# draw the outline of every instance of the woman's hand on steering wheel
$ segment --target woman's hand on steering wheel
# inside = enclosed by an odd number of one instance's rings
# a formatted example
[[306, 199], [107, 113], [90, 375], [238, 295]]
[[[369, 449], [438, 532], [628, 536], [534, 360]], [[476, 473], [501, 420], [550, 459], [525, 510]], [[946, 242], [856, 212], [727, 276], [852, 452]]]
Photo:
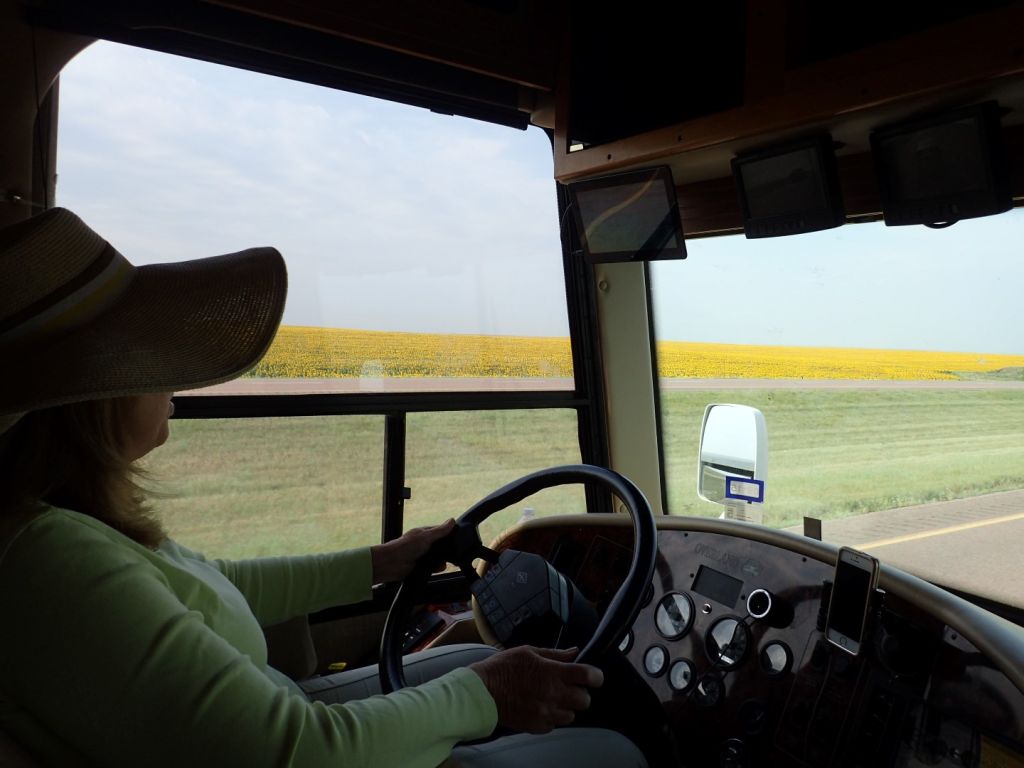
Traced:
[[499, 725], [519, 731], [537, 734], [547, 733], [556, 727], [568, 725], [575, 719], [575, 712], [587, 709], [591, 701], [589, 689], [601, 687], [604, 673], [596, 667], [586, 664], [570, 663], [579, 651], [575, 648], [561, 650], [519, 646], [498, 653], [469, 666], [482, 680], [494, 699], [497, 707]]
[[[629, 513], [633, 527], [634, 537], [629, 571], [576, 657], [580, 667], [614, 649], [636, 619], [643, 595], [653, 577], [657, 552], [657, 529], [650, 505], [635, 484], [611, 470], [590, 465], [567, 465], [538, 471], [506, 485], [478, 502], [459, 517], [446, 535], [440, 530], [430, 534], [432, 543], [427, 542], [420, 563], [413, 566], [396, 593], [382, 632], [379, 673], [382, 692], [389, 693], [406, 687], [402, 667], [402, 647], [408, 620], [414, 605], [425, 602], [424, 591], [432, 567], [444, 560], [457, 565], [468, 581], [473, 594], [490, 589], [495, 608], [501, 607], [506, 619], [497, 629], [513, 629], [532, 617], [565, 619], [561, 614], [562, 600], [555, 606], [526, 594], [526, 603], [507, 593], [505, 579], [524, 584], [528, 574], [509, 567], [504, 577], [497, 568], [505, 555], [527, 555], [507, 549], [500, 554], [485, 547], [480, 538], [479, 525], [493, 514], [541, 490], [571, 483], [592, 483], [618, 497]], [[561, 654], [538, 656], [535, 651], [531, 658], [535, 668], [540, 661], [557, 666], [563, 663]], [[534, 686], [538, 684], [538, 676], [525, 670], [517, 676], [515, 685]], [[471, 564], [480, 557], [493, 565], [481, 580]], [[541, 557], [546, 577], [569, 584]], [[587, 681], [570, 678], [561, 685], [582, 687]], [[562, 694], [546, 690], [542, 698], [546, 702]], [[496, 683], [495, 691], [502, 697], [509, 684]], [[571, 706], [554, 708], [560, 713], [575, 711]], [[522, 687], [528, 699], [532, 688]], [[498, 640], [505, 643], [499, 630]]]
[[[401, 581], [409, 575], [417, 563], [427, 552], [431, 545], [449, 534], [455, 525], [454, 519], [450, 519], [436, 526], [414, 528], [405, 532], [399, 537], [383, 544], [371, 546], [372, 578], [374, 583], [388, 583]], [[438, 563], [436, 568], [442, 568], [445, 563]]]

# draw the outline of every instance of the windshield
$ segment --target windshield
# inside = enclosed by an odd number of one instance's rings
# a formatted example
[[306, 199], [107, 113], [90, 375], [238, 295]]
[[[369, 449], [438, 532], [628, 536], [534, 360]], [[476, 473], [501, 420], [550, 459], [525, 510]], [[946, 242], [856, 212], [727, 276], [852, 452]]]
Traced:
[[288, 265], [288, 298], [280, 331], [269, 354], [249, 375], [204, 393], [287, 393], [572, 389], [572, 370], [550, 142], [540, 129], [521, 131], [316, 86], [106, 42], [96, 42], [62, 71], [57, 202], [73, 209], [137, 264], [184, 260], [265, 245], [278, 247]]
[[689, 240], [687, 261], [651, 264], [669, 509], [672, 514], [720, 516], [724, 508], [697, 495], [698, 443], [706, 404], [731, 403], [750, 405], [763, 412], [768, 434], [768, 466], [760, 515], [766, 525], [803, 533], [805, 517], [820, 520], [823, 540], [857, 548], [932, 581], [1016, 605], [1024, 604], [1018, 546], [1024, 534], [1024, 307], [1019, 297], [1024, 278], [1019, 252], [1024, 233], [1024, 211], [962, 222], [947, 230], [862, 224], [794, 237], [752, 240], [737, 236]]

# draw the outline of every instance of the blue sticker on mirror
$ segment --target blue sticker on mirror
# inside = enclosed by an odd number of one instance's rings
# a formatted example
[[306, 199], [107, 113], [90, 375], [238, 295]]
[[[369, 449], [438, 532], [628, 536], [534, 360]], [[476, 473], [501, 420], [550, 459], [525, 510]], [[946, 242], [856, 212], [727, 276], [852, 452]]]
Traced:
[[741, 500], [754, 503], [763, 503], [764, 499], [764, 481], [760, 480], [743, 477], [728, 476], [725, 478], [726, 484], [726, 489], [725, 494], [726, 498]]

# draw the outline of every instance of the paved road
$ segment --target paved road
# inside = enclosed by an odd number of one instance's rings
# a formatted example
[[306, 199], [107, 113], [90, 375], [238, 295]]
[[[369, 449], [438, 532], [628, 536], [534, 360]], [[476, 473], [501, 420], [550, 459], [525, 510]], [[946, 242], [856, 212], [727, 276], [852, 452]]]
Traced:
[[883, 561], [929, 580], [986, 596], [1024, 608], [1024, 489], [952, 501], [932, 503], [870, 513], [840, 520], [822, 522], [822, 534], [825, 541], [853, 546], [874, 555]]

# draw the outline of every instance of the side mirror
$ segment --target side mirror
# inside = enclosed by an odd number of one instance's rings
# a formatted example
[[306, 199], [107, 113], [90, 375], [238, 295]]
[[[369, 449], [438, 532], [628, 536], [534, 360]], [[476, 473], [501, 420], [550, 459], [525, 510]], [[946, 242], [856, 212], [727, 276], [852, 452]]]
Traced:
[[759, 410], [750, 406], [730, 404], [710, 404], [705, 409], [700, 440], [698, 478], [698, 494], [702, 499], [726, 506], [724, 517], [761, 523], [761, 504], [764, 500], [764, 490], [767, 473], [768, 444], [765, 418]]

